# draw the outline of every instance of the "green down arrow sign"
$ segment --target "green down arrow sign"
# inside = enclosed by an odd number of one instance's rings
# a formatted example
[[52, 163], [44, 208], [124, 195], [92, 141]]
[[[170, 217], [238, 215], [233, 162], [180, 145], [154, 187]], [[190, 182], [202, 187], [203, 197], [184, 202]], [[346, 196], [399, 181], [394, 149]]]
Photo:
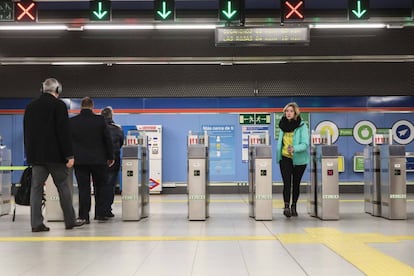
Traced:
[[231, 19], [237, 12], [238, 11], [232, 8], [232, 3], [231, 1], [227, 1], [227, 10], [222, 10], [222, 12], [227, 19]]
[[157, 13], [162, 17], [160, 18], [166, 19], [171, 13], [171, 11], [167, 10], [167, 5], [165, 1], [163, 1], [162, 4], [162, 11], [159, 11], [158, 9]]
[[167, 21], [168, 20], [174, 20], [175, 16], [175, 1], [173, 0], [155, 0], [154, 5], [154, 19], [157, 20]]
[[348, 14], [349, 19], [368, 19], [369, 17], [368, 12], [369, 4], [369, 0], [347, 0], [349, 1]]
[[91, 1], [90, 4], [90, 19], [93, 20], [103, 21], [107, 21], [111, 20], [111, 5], [110, 1], [106, 0], [102, 0], [100, 1]]
[[357, 10], [352, 10], [352, 11], [355, 15], [356, 17], [361, 18], [367, 11], [366, 9], [362, 9], [361, 6], [361, 1], [357, 1]]

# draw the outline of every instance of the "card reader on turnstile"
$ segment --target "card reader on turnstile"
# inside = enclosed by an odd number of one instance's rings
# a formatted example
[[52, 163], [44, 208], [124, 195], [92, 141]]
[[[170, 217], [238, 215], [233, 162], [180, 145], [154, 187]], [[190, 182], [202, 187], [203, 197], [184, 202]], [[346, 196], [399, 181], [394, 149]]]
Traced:
[[272, 212], [273, 208], [272, 201], [272, 156], [271, 147], [269, 141], [269, 136], [267, 132], [262, 134], [249, 136], [248, 173], [249, 171], [249, 216], [257, 220], [272, 220]]
[[206, 132], [203, 134], [194, 134], [190, 131], [187, 141], [187, 150], [188, 164], [187, 169], [188, 181], [187, 185], [188, 201], [188, 220], [206, 220], [209, 216], [209, 172], [208, 137]]
[[149, 195], [148, 174], [149, 164], [146, 143], [146, 139], [139, 139], [139, 141], [145, 141], [141, 144], [135, 145], [127, 145], [122, 148], [122, 205], [122, 219], [125, 221], [136, 221], [149, 216]]
[[316, 207], [317, 217], [324, 220], [335, 220], [339, 219], [339, 190], [338, 181], [339, 183], [338, 174], [338, 147], [335, 145], [316, 145], [316, 172], [317, 176], [316, 191], [316, 197], [317, 205]]
[[381, 183], [381, 216], [390, 219], [406, 219], [407, 215], [406, 196], [407, 196], [406, 179], [406, 166], [405, 145], [380, 145]]

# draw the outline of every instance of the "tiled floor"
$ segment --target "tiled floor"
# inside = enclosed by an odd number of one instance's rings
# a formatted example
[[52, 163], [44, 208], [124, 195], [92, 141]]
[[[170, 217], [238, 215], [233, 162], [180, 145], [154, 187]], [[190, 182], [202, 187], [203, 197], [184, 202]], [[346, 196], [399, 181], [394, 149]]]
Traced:
[[46, 276], [83, 275], [136, 275], [149, 276], [158, 275], [197, 276], [212, 275], [216, 276], [321, 275], [414, 275], [414, 201], [409, 198], [407, 205], [408, 220], [389, 220], [364, 214], [363, 195], [341, 195], [340, 210], [340, 219], [336, 221], [322, 221], [307, 214], [305, 200], [299, 203], [299, 217], [287, 219], [282, 215], [280, 194], [275, 194], [273, 221], [256, 221], [248, 216], [247, 195], [211, 195], [210, 216], [206, 221], [187, 221], [187, 203], [185, 195], [151, 195], [150, 217], [136, 222], [122, 222], [121, 217], [121, 203], [118, 197], [114, 207], [115, 218], [103, 224], [95, 221], [79, 229], [65, 230], [63, 222], [46, 222], [52, 231], [44, 233], [30, 233], [29, 208], [17, 206], [16, 222], [11, 222], [11, 215], [0, 216], [0, 275], [42, 275]]

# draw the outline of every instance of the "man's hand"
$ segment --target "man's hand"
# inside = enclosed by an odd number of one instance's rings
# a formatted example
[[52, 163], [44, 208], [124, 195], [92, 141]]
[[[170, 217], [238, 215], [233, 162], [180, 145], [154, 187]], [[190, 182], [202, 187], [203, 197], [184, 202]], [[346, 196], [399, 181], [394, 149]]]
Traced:
[[116, 160], [107, 160], [107, 163], [108, 167], [112, 167], [114, 165], [115, 161]]
[[74, 164], [74, 158], [71, 158], [67, 160], [66, 167], [68, 168], [72, 168]]

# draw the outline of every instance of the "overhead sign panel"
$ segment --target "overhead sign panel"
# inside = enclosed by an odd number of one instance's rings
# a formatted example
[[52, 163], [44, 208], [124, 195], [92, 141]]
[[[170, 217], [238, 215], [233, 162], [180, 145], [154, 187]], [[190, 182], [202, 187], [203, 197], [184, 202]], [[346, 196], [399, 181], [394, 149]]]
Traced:
[[173, 0], [155, 0], [154, 3], [154, 18], [155, 20], [166, 21], [171, 21], [175, 20], [175, 1]]
[[89, 17], [91, 21], [111, 21], [112, 12], [111, 11], [111, 1], [107, 0], [101, 0], [97, 1], [90, 1], [90, 4]]
[[310, 39], [310, 35], [309, 28], [305, 27], [223, 27], [221, 28], [216, 28], [215, 33], [215, 40], [216, 46], [265, 46], [281, 44], [294, 44], [298, 43], [305, 44], [309, 43]]
[[20, 2], [15, 2], [15, 21], [26, 22], [32, 22], [37, 21], [37, 3], [33, 1], [18, 1]]
[[292, 20], [303, 20], [305, 17], [305, 1], [303, 0], [283, 0], [285, 1], [281, 1], [282, 6], [281, 9], [282, 22]]
[[14, 6], [13, 1], [2, 1], [0, 0], [0, 21], [13, 21], [14, 19]]
[[351, 20], [365, 20], [370, 18], [369, 15], [369, 0], [348, 0], [348, 18]]

